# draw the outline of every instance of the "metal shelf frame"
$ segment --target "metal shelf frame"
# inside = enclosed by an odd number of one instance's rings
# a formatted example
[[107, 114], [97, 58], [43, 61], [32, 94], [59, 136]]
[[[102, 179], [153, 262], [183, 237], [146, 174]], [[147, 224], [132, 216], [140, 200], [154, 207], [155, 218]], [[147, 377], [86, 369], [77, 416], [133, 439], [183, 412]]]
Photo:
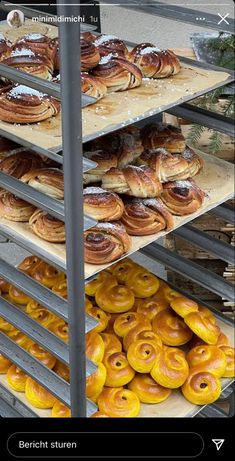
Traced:
[[[64, 204], [48, 197], [15, 179], [0, 172], [0, 185], [19, 196], [65, 221], [66, 231], [66, 239], [67, 267], [54, 259], [53, 264], [63, 270], [67, 270], [68, 288], [68, 302], [57, 296], [37, 282], [4, 261], [0, 260], [0, 275], [47, 308], [69, 323], [70, 335], [69, 345], [65, 344], [55, 336], [5, 299], [1, 297], [0, 315], [57, 357], [64, 363], [70, 364], [71, 372], [70, 385], [46, 368], [37, 360], [33, 358], [4, 334], [0, 332], [0, 350], [24, 371], [40, 383], [67, 405], [71, 407], [72, 417], [88, 417], [96, 410], [96, 406], [86, 399], [86, 377], [95, 372], [96, 366], [85, 358], [85, 332], [94, 328], [96, 324], [95, 320], [85, 315], [84, 301], [84, 268], [83, 229], [84, 231], [82, 172], [95, 167], [94, 163], [82, 157], [82, 145], [87, 139], [82, 140], [81, 109], [87, 105], [93, 103], [94, 99], [81, 94], [80, 61], [80, 23], [60, 23], [60, 48], [62, 85], [57, 85], [0, 64], [0, 74], [14, 81], [31, 87], [60, 99], [62, 104], [63, 154], [35, 146], [31, 143], [0, 129], [0, 134], [63, 165], [65, 188], [65, 200]], [[177, 256], [156, 244], [152, 244], [140, 251], [152, 258], [156, 258], [164, 264], [228, 299], [234, 299], [233, 286], [216, 275]], [[195, 24], [195, 14], [199, 12], [180, 7], [165, 5], [159, 3], [142, 5], [138, 0], [124, 2], [123, 7], [176, 20]], [[187, 117], [193, 121], [199, 120], [209, 127], [221, 125], [223, 132], [231, 133], [230, 121], [219, 119], [219, 117], [197, 111], [186, 103], [171, 110], [187, 111]], [[80, 10], [76, 0], [71, 0], [69, 4], [62, 4], [57, 0], [57, 14], [79, 16]], [[25, 240], [16, 238], [9, 231], [0, 227], [0, 232], [23, 247], [51, 262], [50, 257], [34, 250], [34, 246]], [[217, 15], [203, 14], [206, 19], [201, 26], [231, 32], [233, 28], [232, 22], [228, 27], [218, 23]], [[231, 261], [231, 251], [220, 243], [215, 245], [214, 254], [227, 261]], [[224, 204], [211, 211], [231, 222], [232, 213]], [[26, 17], [33, 17], [38, 11], [21, 7]], [[188, 225], [185, 232], [191, 234], [190, 240], [198, 244], [198, 239]], [[205, 237], [202, 244], [205, 249], [211, 249], [213, 242]], [[15, 6], [0, 4], [0, 8], [8, 11]], [[187, 63], [193, 63], [186, 58], [180, 58]], [[81, 30], [91, 30], [91, 28], [84, 26]], [[208, 66], [212, 69], [219, 69], [214, 66]], [[7, 413], [7, 402], [4, 407]], [[69, 53], [73, 48], [73, 56]], [[197, 67], [203, 66], [200, 62]], [[77, 300], [81, 300], [78, 306]]]

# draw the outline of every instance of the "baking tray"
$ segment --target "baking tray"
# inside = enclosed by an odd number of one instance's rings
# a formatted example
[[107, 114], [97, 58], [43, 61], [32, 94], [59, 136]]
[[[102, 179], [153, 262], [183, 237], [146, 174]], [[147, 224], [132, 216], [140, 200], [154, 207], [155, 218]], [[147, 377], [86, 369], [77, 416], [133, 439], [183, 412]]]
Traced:
[[[233, 80], [233, 73], [229, 71], [213, 66], [192, 60], [181, 58], [182, 68], [179, 74], [173, 77], [162, 79], [144, 79], [143, 84], [138, 88], [122, 92], [111, 93], [101, 100], [92, 105], [82, 109], [83, 129], [83, 142], [93, 139], [120, 128], [150, 117], [182, 103], [188, 101], [219, 87], [227, 84]], [[56, 154], [61, 150], [62, 141], [61, 124], [61, 116], [59, 113], [57, 116], [45, 121], [36, 124], [26, 125], [14, 125], [4, 122], [0, 122], [0, 129], [7, 131], [10, 138], [13, 135], [40, 148]], [[48, 32], [45, 32], [45, 25], [37, 24], [37, 30], [54, 37], [57, 33], [57, 28], [50, 26]], [[6, 25], [0, 25], [0, 32], [10, 35], [13, 33]], [[22, 31], [14, 30], [14, 37], [22, 35]], [[33, 25], [28, 22], [28, 29], [33, 30]]]
[[[234, 165], [220, 159], [196, 150], [204, 160], [204, 167], [200, 174], [194, 178], [196, 183], [207, 193], [204, 203], [200, 210], [190, 215], [180, 217], [174, 216], [174, 229], [183, 225], [191, 221], [220, 204], [233, 197], [234, 191]], [[30, 251], [50, 261], [62, 270], [66, 270], [66, 250], [64, 244], [52, 244], [44, 241], [32, 233], [27, 223], [15, 223], [0, 218], [0, 232], [9, 238]], [[139, 237], [132, 237], [132, 246], [130, 254], [166, 235], [168, 232], [163, 231], [156, 234]], [[113, 263], [99, 265], [85, 264], [85, 274], [86, 278], [93, 276]]]

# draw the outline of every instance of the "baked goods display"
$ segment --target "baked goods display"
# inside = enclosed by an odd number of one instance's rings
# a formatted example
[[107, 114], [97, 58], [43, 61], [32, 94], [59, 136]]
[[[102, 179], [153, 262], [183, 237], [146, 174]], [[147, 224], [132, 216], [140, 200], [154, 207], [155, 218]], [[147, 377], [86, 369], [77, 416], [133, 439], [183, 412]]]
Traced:
[[[97, 404], [98, 412], [91, 417], [134, 417], [139, 415], [142, 404], [163, 404], [172, 395], [172, 391], [180, 393], [190, 402], [197, 405], [204, 405], [216, 401], [221, 394], [221, 379], [234, 377], [234, 349], [229, 344], [228, 338], [216, 323], [216, 319], [211, 310], [174, 290], [164, 281], [159, 279], [146, 269], [130, 259], [126, 258], [112, 265], [108, 270], [100, 272], [96, 278], [86, 284], [85, 312], [98, 320], [97, 326], [86, 335], [86, 356], [97, 365], [96, 372], [86, 378], [87, 397]], [[51, 417], [71, 417], [70, 409], [60, 402], [43, 387], [0, 354], [0, 374], [6, 374], [10, 386], [19, 392], [25, 392], [25, 398], [36, 408], [51, 409]], [[0, 329], [35, 358], [66, 381], [70, 382], [70, 371], [68, 367], [3, 319], [0, 319]], [[57, 294], [67, 297], [67, 283], [65, 275], [35, 256], [29, 256], [22, 261], [19, 268]], [[68, 324], [21, 292], [13, 297], [16, 305], [25, 307], [27, 314], [57, 336], [64, 342], [68, 342], [69, 332]], [[4, 296], [11, 296], [15, 289], [12, 285], [8, 287], [2, 283], [4, 290]], [[215, 345], [211, 344], [211, 333], [216, 341]]]

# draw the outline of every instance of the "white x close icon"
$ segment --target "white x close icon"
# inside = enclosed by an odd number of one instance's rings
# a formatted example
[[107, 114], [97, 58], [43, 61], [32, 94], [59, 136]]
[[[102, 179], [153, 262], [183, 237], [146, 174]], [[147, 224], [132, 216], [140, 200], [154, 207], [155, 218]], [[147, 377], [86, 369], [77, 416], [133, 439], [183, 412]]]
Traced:
[[218, 14], [218, 17], [219, 15], [221, 19], [220, 20], [218, 23], [219, 26], [223, 21], [227, 24], [229, 24], [229, 23], [226, 19], [229, 15], [229, 13], [228, 13], [224, 16], [223, 17], [220, 13], [216, 13]]

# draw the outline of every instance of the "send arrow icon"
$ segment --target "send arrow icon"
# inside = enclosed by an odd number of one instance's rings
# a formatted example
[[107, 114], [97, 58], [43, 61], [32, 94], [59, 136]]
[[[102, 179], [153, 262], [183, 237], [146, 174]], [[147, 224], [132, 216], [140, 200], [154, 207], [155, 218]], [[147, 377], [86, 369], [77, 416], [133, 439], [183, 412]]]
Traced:
[[212, 439], [212, 441], [216, 446], [217, 451], [219, 451], [225, 440], [226, 439]]

